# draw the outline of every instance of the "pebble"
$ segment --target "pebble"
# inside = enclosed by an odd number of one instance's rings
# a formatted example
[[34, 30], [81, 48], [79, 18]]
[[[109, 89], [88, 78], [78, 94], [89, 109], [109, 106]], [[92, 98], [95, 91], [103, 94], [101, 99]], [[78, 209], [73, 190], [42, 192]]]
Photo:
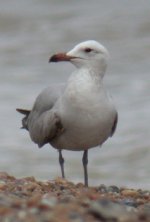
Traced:
[[126, 199], [122, 199], [119, 203], [127, 206], [134, 207], [136, 208], [138, 206], [137, 202], [133, 199], [132, 199], [124, 198]]
[[85, 188], [83, 184], [79, 183], [76, 185], [60, 178], [52, 181], [36, 181], [35, 177], [30, 177], [19, 179], [17, 179], [2, 172], [0, 175], [0, 222], [11, 222], [16, 221], [27, 222], [39, 222], [43, 221], [48, 222], [50, 221], [55, 222], [63, 221], [64, 222], [96, 222], [100, 221], [111, 222], [150, 222], [150, 193], [149, 191], [129, 189], [124, 187], [120, 188], [114, 185], [110, 186], [101, 185], [98, 187], [93, 187]]
[[40, 211], [35, 207], [33, 207], [29, 209], [29, 212], [32, 214], [36, 214]]
[[78, 212], [75, 212], [73, 211], [69, 213], [69, 219], [74, 222], [84, 222], [84, 220]]
[[54, 198], [53, 196], [51, 197], [44, 196], [41, 200], [41, 204], [45, 205], [49, 207], [54, 207], [57, 203], [58, 202], [55, 196]]
[[112, 185], [113, 186], [109, 186], [107, 190], [109, 192], [116, 193], [120, 193], [120, 189], [116, 186]]
[[141, 206], [140, 209], [147, 214], [150, 215], [150, 202], [148, 203], [147, 203]]
[[0, 190], [3, 190], [7, 188], [5, 187], [7, 187], [5, 183], [0, 182]]
[[18, 212], [18, 217], [20, 220], [24, 220], [26, 216], [27, 213], [23, 210], [22, 210]]
[[72, 195], [66, 195], [62, 197], [61, 197], [59, 202], [62, 203], [69, 203], [71, 201], [75, 200], [75, 197]]
[[106, 199], [102, 200], [99, 200], [91, 203], [91, 205], [89, 209], [89, 211], [96, 215], [98, 217], [104, 220], [107, 219], [112, 220], [116, 220], [118, 218], [122, 218], [126, 216], [127, 212], [126, 208], [124, 206], [117, 203], [115, 203]]
[[98, 188], [98, 192], [99, 191], [102, 193], [106, 193], [107, 191], [107, 190], [106, 186], [102, 184], [102, 186], [101, 184]]
[[145, 197], [146, 199], [150, 199], [150, 191], [141, 191], [141, 195]]
[[126, 190], [122, 190], [121, 193], [123, 196], [130, 197], [134, 197], [134, 198], [139, 196], [139, 192], [135, 190], [129, 189], [124, 189]]

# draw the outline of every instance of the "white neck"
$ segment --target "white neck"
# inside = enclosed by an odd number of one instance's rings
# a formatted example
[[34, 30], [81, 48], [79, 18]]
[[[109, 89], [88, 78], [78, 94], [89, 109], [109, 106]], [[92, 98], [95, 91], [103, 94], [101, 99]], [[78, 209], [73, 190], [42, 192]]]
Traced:
[[81, 90], [85, 91], [84, 90], [84, 89], [90, 91], [93, 89], [100, 88], [103, 84], [103, 78], [104, 74], [99, 72], [97, 69], [97, 71], [92, 69], [82, 68], [81, 68], [72, 73], [72, 74], [68, 80], [68, 85], [69, 89], [73, 88], [80, 91]]

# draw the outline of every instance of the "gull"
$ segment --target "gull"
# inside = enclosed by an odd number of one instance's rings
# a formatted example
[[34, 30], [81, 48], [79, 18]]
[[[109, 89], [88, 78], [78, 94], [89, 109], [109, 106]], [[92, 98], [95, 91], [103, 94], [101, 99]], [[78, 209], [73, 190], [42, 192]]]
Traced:
[[57, 62], [66, 61], [72, 63], [77, 68], [71, 75], [66, 83], [58, 84], [52, 84], [41, 92], [38, 96], [31, 110], [21, 109], [17, 109], [17, 111], [25, 115], [22, 121], [22, 128], [28, 130], [32, 141], [41, 147], [48, 143], [50, 144], [59, 151], [59, 165], [60, 163], [62, 177], [65, 178], [64, 167], [64, 159], [62, 155], [62, 150], [83, 151], [83, 155], [82, 160], [84, 172], [84, 182], [85, 186], [88, 186], [88, 171], [87, 167], [88, 163], [88, 149], [101, 145], [110, 137], [114, 134], [117, 125], [118, 115], [115, 107], [110, 96], [104, 86], [103, 82], [103, 78], [106, 70], [109, 57], [109, 54], [106, 48], [101, 44], [94, 40], [89, 40], [78, 44], [73, 49], [66, 53], [58, 53], [50, 57], [49, 62]]

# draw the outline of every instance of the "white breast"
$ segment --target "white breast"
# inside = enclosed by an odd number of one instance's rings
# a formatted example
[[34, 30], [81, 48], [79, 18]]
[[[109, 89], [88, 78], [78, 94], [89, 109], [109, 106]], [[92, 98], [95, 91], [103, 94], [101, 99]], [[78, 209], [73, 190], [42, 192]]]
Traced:
[[75, 78], [72, 76], [67, 87], [65, 92], [65, 96], [63, 96], [63, 101], [61, 101], [61, 111], [60, 115], [63, 121], [62, 123], [65, 129], [68, 129], [58, 138], [56, 142], [57, 142], [56, 146], [62, 146], [59, 148], [77, 150], [81, 150], [96, 146], [104, 142], [109, 136], [111, 131], [115, 116], [115, 109], [107, 95], [106, 91], [104, 89], [102, 82], [96, 82], [99, 80], [94, 79], [89, 75], [85, 72], [80, 77], [79, 75]]

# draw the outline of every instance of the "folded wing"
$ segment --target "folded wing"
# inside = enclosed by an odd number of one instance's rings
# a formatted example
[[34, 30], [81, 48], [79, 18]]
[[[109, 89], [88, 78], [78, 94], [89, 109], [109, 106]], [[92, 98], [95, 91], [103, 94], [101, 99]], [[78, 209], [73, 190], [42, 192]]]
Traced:
[[64, 84], [57, 84], [50, 86], [40, 93], [35, 102], [32, 111], [18, 108], [17, 111], [19, 112], [24, 115], [25, 115], [22, 120], [22, 128], [28, 130], [31, 138], [39, 147], [41, 147], [45, 144], [48, 143], [54, 138], [59, 135], [63, 132], [63, 127], [60, 118], [57, 114], [57, 110], [54, 108], [57, 101], [59, 97], [60, 97], [64, 90], [65, 86]]

